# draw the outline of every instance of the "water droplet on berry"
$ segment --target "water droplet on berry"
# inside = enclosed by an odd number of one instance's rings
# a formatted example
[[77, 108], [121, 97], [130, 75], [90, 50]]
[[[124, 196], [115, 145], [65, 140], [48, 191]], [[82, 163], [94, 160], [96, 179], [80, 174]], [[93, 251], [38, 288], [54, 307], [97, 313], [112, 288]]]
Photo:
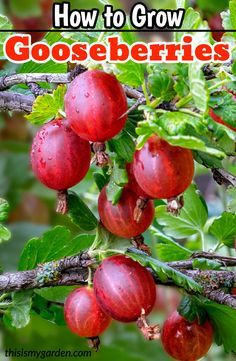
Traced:
[[47, 167], [46, 166], [46, 162], [42, 157], [40, 160], [40, 164], [42, 167], [43, 168]]

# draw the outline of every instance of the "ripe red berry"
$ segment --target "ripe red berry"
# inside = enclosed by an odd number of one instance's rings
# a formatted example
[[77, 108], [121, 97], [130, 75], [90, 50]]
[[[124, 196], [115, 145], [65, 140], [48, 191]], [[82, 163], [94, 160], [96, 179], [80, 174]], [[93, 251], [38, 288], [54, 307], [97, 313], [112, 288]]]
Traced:
[[213, 109], [210, 109], [209, 115], [210, 115], [215, 122], [225, 125], [225, 126], [234, 131], [236, 131], [236, 127], [233, 127], [225, 123], [223, 119], [214, 112]]
[[123, 116], [127, 111], [127, 101], [125, 93], [121, 85], [114, 76], [99, 70], [91, 70], [83, 73], [76, 77], [69, 87], [65, 97], [65, 108], [67, 117], [72, 128], [78, 135], [84, 139], [94, 142], [103, 142], [112, 138], [122, 130], [126, 122], [127, 116]]
[[65, 190], [75, 185], [85, 177], [90, 165], [90, 158], [91, 154], [89, 142], [86, 141], [77, 136], [69, 127], [66, 119], [58, 119], [46, 124], [38, 131], [33, 141], [31, 153], [31, 162], [33, 171], [39, 180], [48, 187], [57, 190]]
[[207, 320], [203, 325], [199, 325], [196, 321], [191, 323], [186, 320], [176, 311], [170, 315], [170, 316], [165, 322], [163, 326], [162, 335], [162, 343], [165, 350], [170, 356], [177, 360], [182, 361], [195, 361], [203, 357], [207, 353], [210, 348], [213, 341], [213, 330], [211, 324]]
[[106, 313], [116, 320], [123, 322], [132, 322], [137, 320], [141, 315], [143, 309], [146, 315], [150, 313], [155, 303], [156, 295], [156, 289], [154, 281], [150, 273], [142, 266], [138, 263], [127, 257], [122, 255], [118, 255], [106, 258], [97, 269], [94, 276], [94, 291], [99, 304]]
[[137, 182], [135, 176], [134, 177], [133, 167], [133, 163], [130, 163], [126, 165], [126, 168], [128, 176], [129, 181], [127, 185], [128, 188], [130, 189], [140, 197], [145, 199], [149, 199], [150, 198], [142, 189]]
[[64, 308], [64, 312], [65, 320], [67, 324], [71, 331], [77, 334], [81, 337], [93, 338], [100, 335], [110, 324], [110, 317], [104, 313], [98, 304], [93, 290], [87, 287], [83, 287], [73, 291], [68, 297], [65, 302]]
[[116, 205], [113, 205], [112, 202], [107, 199], [106, 187], [104, 187], [101, 192], [99, 196], [98, 203], [98, 209], [99, 215], [104, 226], [112, 233], [118, 236], [126, 238], [130, 238], [135, 237], [145, 232], [152, 222], [154, 215], [154, 207], [152, 201], [147, 201], [145, 208], [143, 209], [139, 220], [135, 220], [135, 211], [137, 204], [138, 196], [128, 188], [124, 188], [122, 195], [119, 201]]
[[153, 135], [147, 142], [141, 150], [136, 151], [133, 166], [134, 175], [140, 187], [148, 194], [150, 198], [165, 199], [170, 199], [176, 197], [185, 191], [191, 183], [194, 173], [194, 162], [192, 154], [190, 150], [170, 145], [165, 141]]
[[[222, 19], [220, 14], [215, 14], [209, 19], [208, 23], [211, 30], [224, 30], [222, 23]], [[220, 42], [222, 37], [224, 33], [224, 31], [215, 31], [211, 33], [214, 40]]]

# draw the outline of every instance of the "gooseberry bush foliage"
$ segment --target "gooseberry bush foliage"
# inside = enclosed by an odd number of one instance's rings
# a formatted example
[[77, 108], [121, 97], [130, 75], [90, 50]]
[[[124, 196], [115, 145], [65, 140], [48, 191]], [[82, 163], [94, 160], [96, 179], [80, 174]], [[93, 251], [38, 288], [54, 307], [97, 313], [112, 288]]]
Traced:
[[[178, 287], [184, 295], [177, 312], [165, 322], [162, 335], [163, 346], [171, 356], [186, 360], [176, 352], [175, 340], [170, 340], [176, 328], [186, 334], [185, 326], [191, 323], [194, 334], [202, 336], [202, 347], [187, 360], [202, 357], [208, 350], [213, 340], [227, 352], [236, 352], [236, 301], [232, 291], [236, 287], [235, 258], [229, 257], [235, 251], [236, 233], [236, 188], [235, 169], [236, 89], [236, 34], [225, 31], [223, 39], [233, 45], [233, 61], [228, 64], [179, 63], [173, 64], [138, 64], [131, 61], [121, 64], [84, 64], [72, 69], [66, 64], [55, 64], [51, 61], [44, 64], [27, 63], [2, 69], [2, 78], [12, 73], [30, 75], [32, 83], [36, 73], [42, 75], [42, 80], [37, 82], [37, 93], [24, 81], [12, 85], [3, 91], [21, 96], [30, 101], [33, 91], [32, 110], [25, 116], [37, 130], [31, 153], [32, 168], [37, 178], [48, 187], [58, 191], [59, 205], [58, 210], [78, 228], [76, 237], [67, 226], [58, 225], [40, 236], [27, 241], [21, 255], [15, 283], [1, 269], [0, 282], [0, 320], [6, 327], [23, 328], [29, 323], [32, 312], [60, 325], [66, 322], [71, 330], [82, 337], [95, 338], [108, 326], [111, 318], [123, 322], [137, 321], [138, 326], [147, 338], [154, 339], [159, 327], [149, 327], [142, 318], [142, 312], [149, 314], [155, 302], [154, 282]], [[223, 213], [213, 217], [193, 178], [195, 160], [195, 170], [204, 169], [220, 184], [224, 198], [222, 203]], [[105, 42], [109, 32], [66, 32], [46, 33], [43, 39], [46, 43], [86, 41], [91, 43], [99, 40]], [[90, 190], [97, 200], [86, 203], [84, 195], [68, 189], [83, 180], [89, 168], [94, 180]], [[182, 29], [208, 30], [208, 25], [194, 9], [188, 6]], [[10, 241], [11, 234], [6, 224], [10, 208], [6, 200], [0, 199], [0, 242]], [[230, 0], [230, 9], [222, 14], [225, 30], [236, 27], [235, 0]], [[210, 32], [193, 33], [194, 42], [214, 42]], [[136, 41], [135, 32], [120, 32], [121, 39], [130, 44]], [[77, 269], [77, 279], [73, 273], [67, 284], [62, 277], [64, 269]], [[11, 24], [6, 17], [0, 16], [0, 27], [11, 30]], [[43, 300], [57, 301], [66, 298], [65, 304], [53, 308]], [[89, 284], [90, 288], [79, 288], [72, 292], [66, 285]], [[34, 276], [34, 281], [22, 281], [23, 270]], [[42, 74], [51, 74], [62, 81], [48, 82]], [[178, 32], [174, 34], [174, 41], [180, 41], [183, 34]], [[87, 317], [93, 318], [89, 329], [85, 327]], [[85, 305], [87, 314], [83, 312], [77, 298]], [[8, 35], [1, 33], [0, 40], [1, 45]], [[184, 1], [177, 1], [177, 6], [184, 6]], [[92, 149], [94, 164], [90, 167]], [[192, 343], [185, 348], [192, 349]], [[94, 289], [92, 289], [94, 271]]]

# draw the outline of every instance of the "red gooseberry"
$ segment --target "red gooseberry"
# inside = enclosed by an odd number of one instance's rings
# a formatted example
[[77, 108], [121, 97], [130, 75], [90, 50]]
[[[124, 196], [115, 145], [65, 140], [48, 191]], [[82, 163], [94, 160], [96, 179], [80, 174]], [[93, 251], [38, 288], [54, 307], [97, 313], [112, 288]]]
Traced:
[[138, 263], [130, 258], [123, 255], [115, 255], [104, 260], [100, 266], [97, 269], [94, 276], [94, 291], [99, 304], [106, 313], [116, 320], [123, 322], [129, 322], [136, 321], [141, 315], [142, 311], [144, 311], [146, 315], [150, 313], [154, 305], [156, 297], [156, 289], [154, 281], [149, 271]]
[[76, 135], [70, 128], [66, 119], [58, 119], [44, 125], [35, 136], [33, 141], [31, 153], [31, 163], [33, 171], [38, 179], [49, 188], [60, 191], [61, 190], [65, 190], [75, 185], [85, 177], [90, 165], [90, 156], [91, 158], [90, 144]]
[[127, 116], [123, 114], [127, 113], [127, 101], [125, 93], [121, 85], [115, 77], [100, 70], [91, 70], [83, 73], [76, 77], [72, 82], [69, 87], [65, 97], [65, 109], [68, 120], [72, 129], [82, 138], [94, 142], [103, 142], [112, 138], [122, 130], [126, 122]]
[[137, 182], [135, 176], [134, 177], [133, 167], [133, 163], [128, 163], [126, 166], [126, 168], [128, 176], [129, 181], [127, 185], [128, 189], [129, 188], [140, 197], [146, 199], [150, 198], [142, 189]]
[[135, 152], [133, 167], [133, 171], [136, 179], [139, 185], [150, 198], [165, 199], [170, 199], [176, 197], [184, 192], [191, 183], [194, 173], [194, 162], [192, 152], [188, 149], [183, 148], [171, 145], [165, 141], [154, 135], [147, 142], [141, 150]]
[[[210, 29], [215, 31], [212, 32], [212, 36], [214, 40], [220, 42], [222, 37], [224, 33], [224, 29], [222, 23], [222, 19], [220, 14], [214, 14], [208, 21]], [[221, 29], [223, 31], [220, 31]], [[218, 29], [219, 31], [217, 31]]]
[[172, 357], [177, 360], [182, 361], [195, 361], [203, 357], [209, 350], [212, 344], [213, 340], [213, 330], [211, 324], [207, 320], [203, 325], [199, 325], [197, 321], [193, 322], [189, 322], [176, 311], [174, 311], [164, 323], [161, 337], [163, 346], [166, 352]]
[[105, 314], [98, 304], [94, 293], [93, 289], [87, 287], [83, 287], [73, 291], [67, 298], [65, 302], [64, 308], [64, 312], [65, 320], [70, 330], [75, 333], [81, 337], [94, 338], [100, 335], [109, 325], [111, 320], [109, 316]]
[[145, 207], [142, 211], [140, 216], [138, 220], [139, 221], [135, 220], [135, 211], [137, 204], [138, 196], [128, 188], [124, 188], [119, 202], [114, 206], [111, 201], [108, 200], [107, 196], [106, 187], [104, 187], [101, 192], [99, 196], [98, 203], [98, 209], [99, 215], [104, 226], [112, 233], [118, 236], [126, 238], [130, 238], [135, 237], [141, 234], [146, 231], [152, 222], [154, 215], [154, 206], [152, 201], [150, 199], [145, 205]]

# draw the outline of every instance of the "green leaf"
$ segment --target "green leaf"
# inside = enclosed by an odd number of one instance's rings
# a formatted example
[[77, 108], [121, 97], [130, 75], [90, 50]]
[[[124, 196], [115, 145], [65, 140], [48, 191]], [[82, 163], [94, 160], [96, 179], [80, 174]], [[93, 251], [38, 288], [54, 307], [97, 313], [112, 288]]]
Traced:
[[22, 328], [26, 326], [27, 326], [30, 321], [30, 313], [32, 302], [32, 291], [21, 291], [23, 292], [18, 292], [14, 293], [12, 299], [12, 303], [8, 308], [5, 314], [4, 315], [4, 323], [9, 326], [16, 328]]
[[236, 352], [236, 345], [235, 341], [236, 337], [236, 330], [235, 326], [236, 322], [236, 310], [233, 309], [227, 306], [221, 305], [207, 300], [206, 299], [202, 305], [206, 311], [214, 328], [215, 341], [219, 346], [223, 344], [224, 348], [226, 352]]
[[206, 113], [208, 109], [209, 93], [209, 92], [205, 78], [202, 69], [202, 62], [194, 62], [190, 64], [189, 65], [189, 79], [190, 91], [193, 97], [194, 102], [196, 106], [202, 113]]
[[[143, 112], [140, 110], [136, 109], [129, 113], [125, 128], [125, 131], [129, 133], [133, 138], [137, 138], [136, 130], [135, 130], [137, 126], [138, 122], [142, 121], [143, 119]], [[131, 106], [135, 103], [133, 102], [129, 104]]]
[[7, 201], [1, 198], [0, 199], [0, 222], [2, 222], [6, 221], [8, 216], [9, 210], [9, 205]]
[[229, 3], [230, 17], [232, 25], [233, 30], [235, 27], [236, 29], [236, 2], [235, 0], [231, 0]]
[[13, 27], [11, 23], [7, 17], [3, 15], [0, 15], [0, 59], [5, 59], [4, 51], [3, 50], [3, 45], [6, 40], [11, 34], [11, 32], [1, 32], [1, 29], [11, 30]]
[[198, 258], [193, 260], [193, 267], [194, 269], [207, 270], [220, 270], [222, 266], [222, 264], [221, 263], [216, 261], [217, 260], [210, 260], [202, 258]]
[[68, 214], [73, 223], [77, 225], [81, 230], [86, 231], [92, 231], [96, 228], [98, 223], [97, 219], [88, 207], [82, 200], [75, 192], [69, 191], [68, 196], [68, 208], [69, 206]]
[[194, 158], [199, 164], [203, 165], [208, 168], [221, 168], [222, 166], [222, 161], [216, 157], [213, 156], [203, 152], [197, 151], [195, 151], [193, 152]]
[[223, 28], [227, 30], [227, 29], [231, 29], [233, 28], [232, 24], [229, 10], [225, 10], [227, 11], [223, 11], [221, 14]]
[[202, 0], [198, 0], [198, 7], [204, 12], [208, 12], [212, 14], [217, 13], [218, 13], [228, 7], [228, 0], [218, 0], [210, 1]]
[[[140, 122], [136, 131], [138, 135], [137, 148], [140, 149], [145, 143], [149, 137], [154, 133], [174, 146], [178, 146], [204, 152], [212, 156], [223, 159], [226, 155], [221, 148], [217, 149], [218, 145], [219, 144], [206, 136], [212, 137], [212, 134], [206, 130], [206, 120], [201, 119], [187, 114], [179, 112], [167, 112], [158, 117], [158, 114], [153, 113], [150, 117], [149, 121]], [[218, 132], [213, 135], [218, 137], [218, 142], [225, 134], [223, 125], [220, 129], [216, 125]]]
[[165, 71], [161, 71], [157, 72], [157, 71], [148, 76], [148, 87], [151, 94], [157, 98], [161, 98], [161, 101], [169, 101], [173, 98], [175, 94], [174, 89], [174, 82], [172, 76]]
[[60, 259], [64, 257], [75, 255], [82, 251], [90, 246], [94, 239], [94, 236], [86, 235], [80, 235], [72, 239], [70, 231], [65, 227], [61, 226], [57, 226], [54, 228], [46, 232], [39, 238], [34, 238], [28, 241], [25, 246], [20, 257], [19, 266], [19, 270], [28, 270], [33, 269], [40, 263], [48, 262]]
[[11, 237], [11, 233], [7, 228], [0, 224], [0, 243], [5, 242], [3, 241], [8, 241]]
[[[98, 31], [95, 31], [91, 32], [87, 31], [79, 32], [74, 31], [76, 32], [70, 31], [72, 32], [61, 32], [61, 36], [66, 40], [68, 41], [68, 39], [71, 43], [80, 42], [85, 42], [91, 44], [97, 41], [102, 32]], [[95, 29], [92, 30], [100, 29], [104, 29], [104, 22], [102, 16], [99, 16], [97, 20]], [[107, 36], [110, 36], [115, 34], [108, 33], [110, 34], [105, 34], [103, 40], [105, 40]]]
[[[190, 7], [189, 6], [185, 13], [184, 20], [182, 25], [182, 29], [198, 29], [198, 28], [200, 24], [201, 20], [199, 12], [198, 12], [194, 10]], [[179, 42], [180, 42], [183, 35], [183, 33], [177, 33], [177, 31], [174, 35], [174, 41]]]
[[36, 293], [47, 300], [53, 302], [57, 302], [64, 303], [65, 300], [68, 296], [75, 288], [75, 286], [58, 286], [56, 287], [48, 287], [40, 289], [33, 291]]
[[135, 151], [135, 146], [134, 142], [132, 138], [126, 131], [122, 131], [118, 136], [109, 141], [109, 146], [111, 150], [112, 151], [116, 153], [119, 157], [127, 161], [127, 162], [131, 162], [133, 158], [133, 155]]
[[232, 188], [228, 188], [227, 192], [228, 198], [228, 202], [227, 211], [234, 213], [236, 213], [236, 188], [230, 187]]
[[115, 181], [110, 181], [106, 189], [107, 195], [108, 200], [112, 202], [113, 205], [116, 205], [118, 203], [121, 196], [122, 195], [123, 187], [121, 187], [114, 182]]
[[[131, 60], [125, 63], [118, 63], [114, 64], [114, 71], [118, 80], [123, 83], [127, 85], [129, 85], [133, 87], [138, 87], [142, 85], [144, 81], [145, 75], [145, 68], [144, 64], [137, 63]], [[135, 35], [135, 33], [129, 32], [122, 32], [121, 34], [122, 40], [130, 45], [131, 45], [138, 40], [137, 39]], [[130, 30], [132, 29], [128, 21], [124, 28], [124, 30]]]
[[27, 62], [19, 66], [18, 73], [65, 73], [67, 72], [67, 63], [57, 63], [51, 60], [46, 63], [41, 64], [36, 62], [32, 61]]
[[176, 285], [183, 288], [187, 291], [201, 292], [202, 288], [199, 284], [190, 278], [186, 276], [182, 273], [170, 267], [154, 258], [148, 256], [142, 252], [135, 250], [134, 252], [130, 249], [125, 253], [130, 257], [141, 264], [145, 267], [151, 268], [155, 274], [159, 277], [162, 282], [166, 281], [169, 279], [173, 281]]
[[28, 19], [26, 18], [38, 17], [42, 16], [42, 13], [39, 0], [28, 0], [26, 1], [10, 0], [10, 9], [12, 13], [15, 16], [21, 18]]
[[40, 125], [53, 119], [57, 117], [60, 112], [64, 110], [64, 98], [66, 91], [66, 86], [62, 85], [61, 85], [57, 87], [57, 89], [52, 93], [54, 94], [47, 94], [37, 97], [33, 105], [33, 109], [31, 114], [27, 115], [26, 118], [33, 124]]
[[[37, 295], [35, 292], [33, 299], [33, 301], [32, 310], [42, 317], [42, 318], [47, 320], [60, 326], [64, 326], [65, 325], [64, 314], [64, 309], [63, 305], [52, 304], [49, 302], [37, 292]], [[43, 293], [43, 290], [39, 290], [42, 291]]]
[[102, 190], [104, 186], [106, 186], [109, 180], [103, 173], [99, 172], [95, 172], [93, 175], [95, 182], [100, 192]]
[[200, 322], [204, 322], [205, 317], [206, 313], [214, 329], [215, 342], [216, 342], [218, 346], [224, 345], [225, 352], [236, 352], [236, 345], [235, 341], [236, 337], [236, 331], [235, 327], [236, 321], [236, 311], [232, 308], [210, 301], [202, 297], [185, 297], [182, 302], [178, 310], [182, 316], [186, 318], [190, 321], [192, 321], [197, 318]]
[[114, 163], [112, 178], [117, 185], [122, 187], [125, 186], [128, 182], [128, 177], [127, 172], [125, 168], [120, 168], [117, 163]]
[[144, 67], [142, 64], [136, 63], [132, 61], [129, 61], [125, 63], [119, 63], [115, 64], [115, 69], [116, 67], [115, 73], [117, 78], [120, 82], [133, 87], [138, 87], [142, 85], [144, 81]]
[[111, 177], [106, 189], [107, 193], [107, 197], [109, 201], [111, 201], [113, 205], [117, 204], [122, 194], [123, 188], [128, 182], [128, 177], [127, 173], [126, 168], [121, 167], [117, 162], [114, 162]]
[[157, 254], [159, 259], [164, 262], [168, 262], [175, 261], [184, 260], [188, 259], [191, 255], [193, 253], [186, 248], [182, 246], [176, 242], [171, 238], [164, 235], [161, 231], [154, 227], [151, 227], [151, 233], [156, 237], [158, 242], [156, 245]]
[[164, 231], [168, 236], [179, 239], [185, 238], [193, 235], [200, 234], [203, 230], [208, 217], [208, 213], [205, 202], [194, 185], [191, 185], [188, 189], [184, 194], [184, 206], [180, 213], [177, 217], [167, 212], [166, 206], [158, 206], [156, 209], [156, 217], [157, 221], [160, 225], [164, 226]]
[[236, 214], [234, 213], [224, 212], [221, 216], [216, 219], [215, 220], [209, 229], [209, 232], [217, 238], [219, 242], [220, 242], [231, 248], [235, 248], [236, 236]]
[[188, 95], [189, 93], [188, 73], [188, 64], [181, 63], [177, 63], [176, 65], [175, 63], [176, 73], [176, 79], [175, 83], [174, 88], [179, 97], [184, 97]]
[[220, 92], [219, 95], [216, 93], [211, 96], [211, 103], [215, 102], [213, 101], [219, 102], [219, 96], [220, 98], [221, 103], [216, 104], [214, 108], [213, 109], [215, 114], [222, 118], [226, 124], [236, 128], [236, 102], [233, 95], [227, 92]]
[[176, 9], [182, 8], [186, 8], [186, 0], [176, 0]]
[[184, 296], [178, 308], [178, 310], [179, 314], [190, 322], [193, 322], [197, 320], [199, 324], [203, 324], [206, 320], [207, 314], [205, 310], [201, 307], [200, 308], [199, 302], [195, 301], [195, 297], [188, 296]]

